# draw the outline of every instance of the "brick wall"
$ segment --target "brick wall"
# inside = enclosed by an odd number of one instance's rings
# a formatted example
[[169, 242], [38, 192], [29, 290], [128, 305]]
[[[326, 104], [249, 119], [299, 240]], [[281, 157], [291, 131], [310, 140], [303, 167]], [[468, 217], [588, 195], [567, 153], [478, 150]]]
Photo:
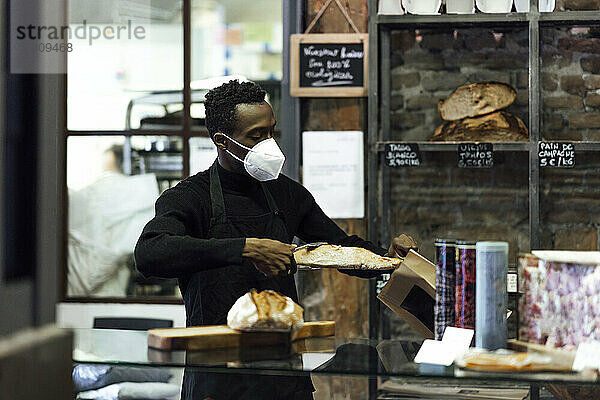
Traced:
[[600, 0], [556, 0], [556, 5], [555, 10], [563, 11], [566, 10], [578, 10], [582, 11], [587, 10], [600, 10]]
[[437, 110], [438, 101], [445, 98], [459, 86], [468, 83], [486, 81], [495, 81], [509, 84], [517, 90], [517, 100], [508, 110], [527, 122], [528, 116], [528, 33], [527, 24], [502, 30], [478, 29], [397, 31], [392, 34], [392, 59], [391, 82], [392, 94], [391, 135], [393, 140], [428, 140], [442, 121]]

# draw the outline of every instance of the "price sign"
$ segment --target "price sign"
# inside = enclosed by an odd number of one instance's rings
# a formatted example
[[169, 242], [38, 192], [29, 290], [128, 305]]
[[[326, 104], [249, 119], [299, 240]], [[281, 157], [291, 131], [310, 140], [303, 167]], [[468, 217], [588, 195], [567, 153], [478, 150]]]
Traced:
[[567, 168], [571, 168], [575, 166], [575, 149], [573, 143], [561, 142], [540, 142], [538, 151], [539, 161], [539, 166], [542, 167]]
[[460, 143], [458, 146], [458, 151], [457, 155], [458, 161], [458, 167], [463, 168], [488, 168], [493, 167], [494, 163], [493, 150], [493, 145], [490, 143]]
[[379, 294], [384, 286], [386, 285], [389, 280], [391, 276], [391, 274], [387, 273], [385, 274], [381, 274], [381, 276], [377, 278], [376, 282], [377, 282], [376, 290], [376, 294]]
[[507, 292], [510, 293], [517, 293], [518, 286], [517, 285], [517, 274], [513, 273], [508, 273], [507, 276]]
[[385, 161], [388, 167], [401, 167], [420, 166], [422, 161], [421, 154], [418, 145], [413, 143], [387, 143], [385, 149]]

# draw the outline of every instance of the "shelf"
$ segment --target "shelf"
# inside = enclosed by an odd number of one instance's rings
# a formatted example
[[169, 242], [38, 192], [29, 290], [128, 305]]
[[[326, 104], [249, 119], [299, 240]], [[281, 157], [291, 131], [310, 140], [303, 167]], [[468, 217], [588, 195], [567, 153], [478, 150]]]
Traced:
[[427, 25], [442, 26], [446, 25], [455, 27], [464, 26], [471, 26], [481, 24], [490, 25], [501, 25], [512, 24], [516, 22], [526, 24], [528, 21], [528, 14], [522, 13], [496, 14], [490, 14], [479, 13], [475, 14], [452, 14], [430, 15], [412, 15], [408, 14], [402, 15], [377, 15], [376, 20], [376, 24], [398, 27], [410, 25]]
[[[391, 141], [381, 141], [376, 143], [376, 152], [381, 152], [385, 151], [385, 146], [389, 143], [407, 143], [416, 144], [419, 146], [419, 150], [423, 152], [436, 152], [457, 151], [459, 143], [468, 143], [466, 142], [413, 142]], [[516, 142], [512, 143], [493, 143], [493, 150], [501, 152], [504, 151], [518, 151], [525, 152], [529, 151], [530, 146], [530, 142]]]
[[570, 143], [574, 143], [576, 152], [577, 151], [600, 151], [600, 142], [572, 142]]
[[[600, 153], [600, 142], [544, 139], [544, 129], [542, 125], [541, 56], [545, 29], [596, 26], [600, 26], [600, 11], [558, 11], [550, 13], [540, 13], [536, 11], [529, 13], [444, 15], [378, 15], [371, 12], [369, 16], [369, 96], [368, 113], [369, 151], [367, 156], [368, 174], [368, 189], [367, 228], [370, 240], [383, 242], [389, 238], [397, 223], [394, 213], [396, 204], [392, 203], [393, 196], [397, 196], [399, 188], [395, 187], [394, 169], [385, 167], [385, 148], [388, 143], [417, 145], [422, 155], [429, 152], [430, 157], [423, 157], [427, 162], [435, 155], [442, 156], [447, 163], [452, 155], [457, 155], [460, 142], [444, 142], [412, 141], [404, 139], [392, 141], [392, 137], [402, 137], [403, 129], [398, 136], [390, 116], [392, 112], [392, 68], [405, 72], [414, 72], [415, 65], [402, 66], [394, 64], [393, 57], [404, 54], [408, 49], [394, 44], [393, 30], [410, 30], [425, 29], [451, 32], [455, 29], [491, 30], [496, 31], [508, 30], [517, 32], [519, 36], [519, 45], [528, 50], [528, 118], [527, 122], [530, 138], [528, 142], [492, 143], [493, 150], [500, 155], [499, 160], [518, 151], [519, 168], [527, 168], [529, 186], [527, 191], [528, 203], [522, 213], [527, 213], [529, 244], [531, 248], [541, 248], [545, 235], [541, 223], [542, 215], [541, 194], [544, 189], [540, 182], [543, 177], [539, 160], [539, 142], [565, 142], [574, 144], [576, 155], [588, 153], [586, 158], [595, 160], [595, 152]], [[381, 329], [384, 335], [390, 331], [390, 323], [384, 315], [379, 322], [378, 304], [375, 299], [376, 283], [370, 285], [369, 310], [369, 337], [376, 337]], [[415, 182], [431, 180], [433, 185], [440, 176], [430, 175], [425, 168], [422, 175], [409, 176]], [[491, 195], [481, 194], [472, 201], [486, 202]], [[378, 0], [368, 0], [369, 10], [377, 10]], [[370, 387], [370, 398], [376, 399], [376, 388]], [[593, 165], [580, 165], [588, 172], [592, 172]], [[437, 224], [438, 216], [432, 216], [431, 225]], [[505, 163], [509, 170], [498, 173], [509, 173], [514, 166]], [[427, 208], [423, 208], [418, 217], [426, 216]], [[431, 193], [416, 194], [414, 200]], [[412, 127], [412, 134], [424, 133]], [[502, 69], [512, 69], [508, 61]], [[444, 210], [434, 210], [441, 216]], [[450, 229], [455, 231], [458, 227], [453, 225]], [[504, 167], [499, 162], [498, 169]], [[439, 47], [443, 50], [443, 42]]]
[[442, 27], [444, 26], [461, 27], [467, 27], [476, 25], [497, 26], [519, 23], [524, 25], [530, 21], [537, 19], [543, 25], [567, 25], [576, 23], [578, 25], [584, 24], [600, 25], [600, 10], [596, 11], [558, 11], [550, 13], [519, 13], [497, 14], [487, 13], [465, 14], [418, 15], [412, 15], [408, 14], [400, 15], [376, 15], [375, 22], [379, 25], [399, 28], [404, 26], [419, 25]]
[[566, 25], [575, 24], [579, 25], [588, 23], [592, 25], [600, 25], [600, 10], [593, 11], [565, 11], [549, 13], [539, 13], [539, 21], [544, 25]]
[[[399, 144], [397, 143], [417, 144], [421, 152], [436, 152], [457, 151], [459, 143], [474, 143], [472, 142], [446, 142], [398, 141], [380, 141], [376, 143], [375, 152], [384, 152], [386, 144], [390, 143]], [[513, 151], [522, 152], [528, 152], [532, 146], [536, 144], [533, 142], [514, 142], [506, 143], [492, 142], [494, 151], [501, 152]], [[559, 142], [574, 143], [576, 151], [581, 152], [591, 151], [592, 152], [596, 151], [600, 152], [600, 142], [588, 142], [564, 141], [544, 140], [544, 142]], [[483, 140], [481, 143], [485, 143]]]

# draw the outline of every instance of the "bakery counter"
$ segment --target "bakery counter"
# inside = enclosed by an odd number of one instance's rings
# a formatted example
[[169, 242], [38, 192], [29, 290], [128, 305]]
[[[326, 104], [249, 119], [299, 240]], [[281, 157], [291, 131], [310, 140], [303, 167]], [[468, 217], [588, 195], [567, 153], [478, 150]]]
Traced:
[[296, 341], [288, 346], [259, 346], [197, 351], [163, 351], [151, 349], [147, 345], [148, 332], [98, 329], [75, 329], [74, 337], [73, 361], [79, 363], [96, 363], [116, 365], [167, 367], [183, 367], [205, 372], [236, 373], [290, 376], [322, 374], [340, 376], [347, 375], [371, 377], [401, 377], [427, 380], [438, 378], [451, 381], [457, 384], [479, 382], [489, 384], [494, 382], [501, 383], [527, 384], [534, 386], [552, 384], [600, 385], [596, 374], [568, 372], [564, 373], [540, 373], [506, 372], [498, 373], [467, 371], [456, 367], [428, 368], [412, 362], [421, 345], [421, 340], [417, 339], [375, 341], [366, 339], [346, 338], [315, 338]]

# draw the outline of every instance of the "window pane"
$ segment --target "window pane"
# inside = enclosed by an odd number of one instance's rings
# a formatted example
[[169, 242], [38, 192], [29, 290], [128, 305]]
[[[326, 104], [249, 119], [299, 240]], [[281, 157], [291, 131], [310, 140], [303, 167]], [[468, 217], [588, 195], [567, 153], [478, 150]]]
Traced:
[[67, 142], [67, 176], [69, 207], [68, 226], [68, 262], [67, 295], [71, 297], [116, 297], [157, 295], [178, 296], [178, 289], [175, 280], [145, 279], [134, 268], [133, 251], [143, 227], [154, 215], [154, 204], [161, 191], [175, 184], [182, 178], [182, 138], [159, 136], [70, 136]]
[[275, 118], [279, 120], [280, 83], [282, 75], [282, 53], [283, 43], [282, 2], [277, 0], [258, 0], [252, 2], [252, 7], [248, 7], [247, 3], [239, 0], [212, 1], [208, 0], [192, 0], [192, 88], [199, 98], [198, 104], [193, 104], [191, 110], [192, 120], [203, 119], [192, 127], [199, 129], [203, 123], [204, 111], [201, 103], [204, 91], [236, 77], [258, 82], [268, 92], [268, 99], [273, 107]]
[[204, 0], [192, 0], [192, 80], [197, 80], [228, 75], [242, 75], [251, 80], [280, 80], [282, 75], [282, 46], [283, 42], [282, 25], [282, 2], [277, 0], [258, 0], [252, 2], [252, 7], [248, 7], [248, 3], [237, 0], [214, 1]]
[[72, 0], [69, 4], [69, 25], [73, 34], [70, 40], [74, 49], [68, 56], [68, 129], [73, 130], [124, 130], [129, 123], [133, 129], [139, 128], [141, 118], [164, 118], [171, 124], [181, 125], [180, 107], [181, 100], [170, 98], [171, 103], [159, 102], [152, 98], [131, 105], [131, 122], [127, 122], [129, 102], [157, 91], [167, 91], [170, 96], [180, 97], [183, 86], [183, 58], [182, 1]]

